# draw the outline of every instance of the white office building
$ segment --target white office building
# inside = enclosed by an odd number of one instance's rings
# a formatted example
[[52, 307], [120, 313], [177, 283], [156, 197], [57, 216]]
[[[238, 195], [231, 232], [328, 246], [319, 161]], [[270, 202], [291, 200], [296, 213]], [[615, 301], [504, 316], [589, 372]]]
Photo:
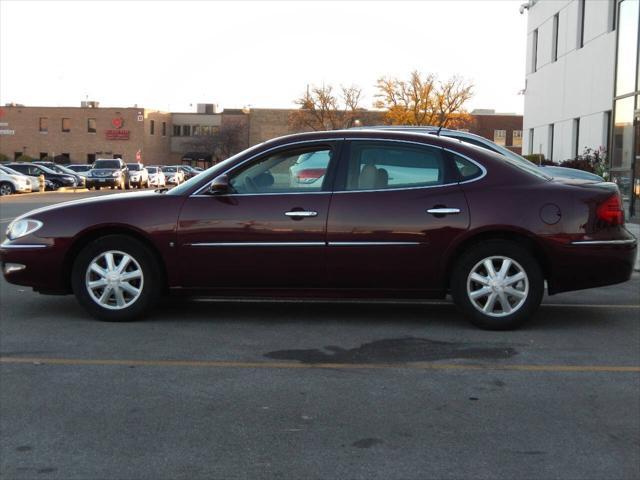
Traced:
[[574, 158], [588, 148], [596, 149], [602, 147], [606, 149], [611, 167], [611, 176], [619, 185], [630, 213], [640, 214], [640, 150], [639, 55], [640, 0], [531, 0], [522, 6], [528, 16], [527, 41], [527, 62], [525, 96], [523, 154], [541, 153], [547, 158], [559, 162]]

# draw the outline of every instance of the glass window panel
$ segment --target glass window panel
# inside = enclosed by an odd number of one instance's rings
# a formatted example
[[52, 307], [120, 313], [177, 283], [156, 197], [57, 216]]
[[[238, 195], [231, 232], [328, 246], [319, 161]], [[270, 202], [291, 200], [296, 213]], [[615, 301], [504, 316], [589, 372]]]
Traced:
[[522, 130], [515, 130], [514, 129], [513, 134], [512, 146], [517, 147], [521, 147], [522, 145]]
[[622, 95], [633, 92], [636, 79], [637, 67], [636, 63], [637, 59], [638, 35], [638, 23], [640, 3], [638, 0], [624, 0], [620, 3], [619, 10], [619, 17], [617, 63], [616, 80], [616, 96]]
[[494, 130], [494, 143], [499, 144], [497, 145], [505, 146], [506, 144], [506, 130]]
[[445, 159], [441, 151], [428, 147], [420, 147], [354, 142], [351, 148], [348, 171], [347, 190], [374, 190], [392, 188], [406, 188], [439, 185], [444, 184], [445, 170]]
[[253, 163], [248, 167], [233, 175], [229, 181], [235, 192], [241, 194], [254, 193], [277, 193], [321, 191], [331, 156], [331, 150], [323, 146], [323, 149], [302, 151], [300, 150], [280, 152], [263, 158]]

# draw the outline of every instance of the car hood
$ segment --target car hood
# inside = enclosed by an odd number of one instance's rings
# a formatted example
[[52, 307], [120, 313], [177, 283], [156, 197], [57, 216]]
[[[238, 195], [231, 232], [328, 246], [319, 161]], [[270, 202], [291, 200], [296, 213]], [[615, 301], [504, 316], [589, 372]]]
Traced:
[[51, 205], [30, 211], [16, 218], [16, 220], [24, 218], [30, 218], [37, 215], [49, 212], [62, 210], [76, 207], [86, 205], [104, 204], [104, 208], [118, 208], [118, 203], [122, 203], [129, 202], [133, 199], [144, 197], [155, 197], [163, 194], [155, 191], [143, 191], [141, 192], [117, 193], [107, 195], [94, 197], [83, 199], [69, 201]]

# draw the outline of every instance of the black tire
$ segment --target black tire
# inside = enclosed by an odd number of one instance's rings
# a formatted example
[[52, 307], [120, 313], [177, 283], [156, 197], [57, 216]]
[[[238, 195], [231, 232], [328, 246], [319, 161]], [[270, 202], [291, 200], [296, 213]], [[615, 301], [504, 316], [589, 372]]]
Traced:
[[15, 193], [15, 189], [13, 185], [9, 182], [0, 182], [0, 196], [4, 196], [13, 194]]
[[92, 188], [95, 188], [93, 189], [97, 191], [101, 189], [101, 188], [100, 186], [96, 186]]
[[59, 182], [55, 180], [52, 180], [51, 182], [54, 190], [55, 191], [60, 190], [58, 189], [62, 188], [62, 184]]
[[[136, 239], [125, 235], [108, 235], [91, 242], [77, 256], [72, 267], [71, 282], [73, 291], [80, 304], [93, 316], [103, 321], [120, 322], [132, 321], [143, 317], [155, 304], [158, 300], [162, 291], [162, 271], [155, 256], [145, 245]], [[109, 251], [116, 251], [123, 252], [132, 257], [138, 264], [142, 272], [143, 280], [139, 297], [128, 306], [115, 310], [104, 307], [93, 299], [85, 282], [87, 271], [93, 260], [101, 254]]]
[[[532, 317], [540, 304], [544, 293], [544, 276], [538, 262], [528, 249], [512, 242], [495, 239], [474, 245], [462, 254], [453, 268], [451, 280], [451, 291], [454, 301], [458, 308], [464, 312], [471, 323], [480, 328], [488, 330], [508, 330], [517, 328]], [[500, 284], [497, 291], [491, 286], [482, 287], [468, 279], [474, 269], [484, 268], [481, 262], [492, 257], [504, 257], [512, 261], [513, 267], [517, 270], [521, 269], [526, 275], [526, 279], [519, 283], [524, 291], [524, 283], [528, 280], [528, 288], [521, 304], [518, 304], [518, 299], [514, 296], [516, 309], [510, 314], [504, 311], [501, 300], [496, 300], [500, 307], [499, 311], [493, 315], [481, 312], [480, 306], [475, 306], [468, 292], [468, 280], [474, 288], [487, 288], [494, 292], [502, 292]], [[488, 295], [484, 308], [489, 300]], [[476, 302], [482, 302], [482, 297]], [[491, 294], [495, 297], [499, 293]], [[513, 285], [516, 289], [518, 284]], [[507, 308], [511, 308], [511, 303]]]

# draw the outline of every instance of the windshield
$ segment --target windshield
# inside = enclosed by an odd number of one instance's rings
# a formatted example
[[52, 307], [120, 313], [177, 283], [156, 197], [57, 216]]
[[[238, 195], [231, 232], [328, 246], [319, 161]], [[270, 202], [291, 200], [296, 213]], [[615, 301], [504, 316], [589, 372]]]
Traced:
[[0, 171], [2, 171], [8, 174], [12, 175], [16, 175], [23, 176], [23, 174], [22, 173], [8, 167], [2, 166], [0, 166]]
[[134, 171], [138, 171], [142, 170], [142, 166], [139, 164], [127, 164], [129, 170]]
[[57, 168], [60, 173], [64, 173], [69, 174], [76, 175], [77, 172], [76, 172], [69, 168], [64, 166], [57, 166]]
[[98, 160], [94, 163], [93, 168], [96, 169], [119, 169], [120, 167], [120, 162], [117, 160]]
[[152, 174], [156, 174], [158, 171], [158, 167], [146, 167], [147, 171]]
[[90, 165], [71, 165], [67, 167], [67, 168], [75, 172], [83, 172], [88, 170], [92, 168], [91, 167]]
[[176, 172], [176, 167], [162, 167], [162, 171], [165, 172], [170, 172], [168, 173]]

